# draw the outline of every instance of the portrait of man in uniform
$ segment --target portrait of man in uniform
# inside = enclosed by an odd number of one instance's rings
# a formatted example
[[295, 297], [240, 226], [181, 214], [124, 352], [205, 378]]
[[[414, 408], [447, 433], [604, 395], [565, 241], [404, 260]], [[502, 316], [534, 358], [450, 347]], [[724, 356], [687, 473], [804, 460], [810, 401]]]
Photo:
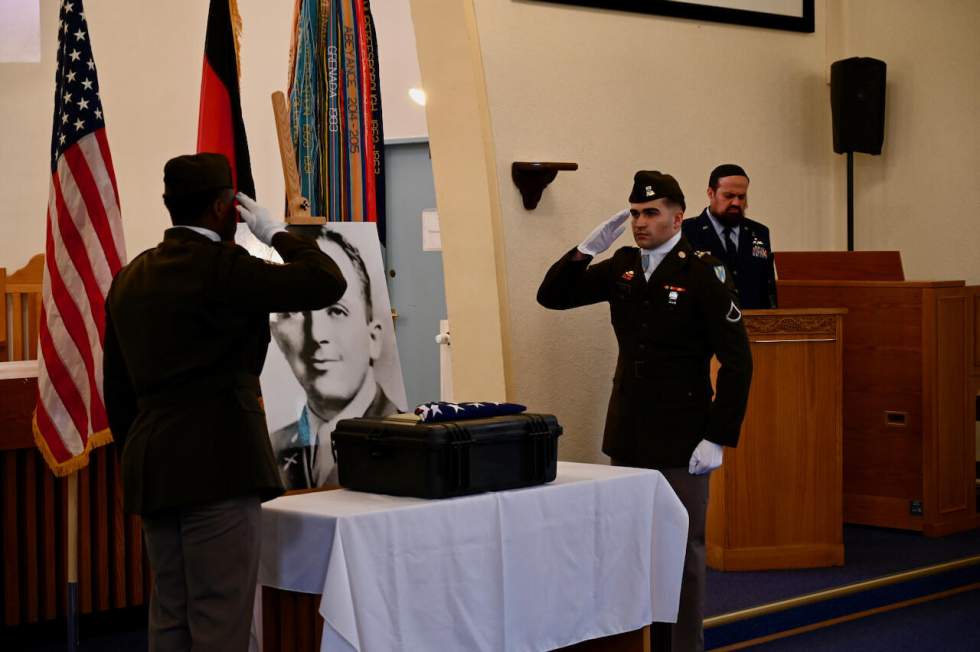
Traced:
[[336, 261], [347, 282], [347, 290], [338, 302], [317, 311], [272, 314], [270, 321], [272, 341], [262, 383], [272, 446], [284, 482], [288, 489], [316, 487], [337, 482], [330, 435], [341, 419], [368, 416], [385, 416], [406, 410], [406, 399], [397, 350], [379, 243], [374, 223], [331, 223], [322, 227], [292, 226], [289, 231], [315, 239], [320, 248]]

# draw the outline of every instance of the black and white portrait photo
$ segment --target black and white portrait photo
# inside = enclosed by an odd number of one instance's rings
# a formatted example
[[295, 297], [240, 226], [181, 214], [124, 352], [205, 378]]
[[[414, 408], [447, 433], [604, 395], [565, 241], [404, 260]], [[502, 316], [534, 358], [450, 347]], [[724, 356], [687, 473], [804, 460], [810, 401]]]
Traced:
[[[406, 410], [406, 397], [396, 344], [380, 246], [375, 224], [366, 222], [335, 222], [322, 226], [289, 226], [290, 231], [316, 240], [321, 249], [335, 261], [347, 282], [347, 290], [338, 302], [318, 311], [273, 314], [269, 317], [272, 341], [261, 378], [262, 390], [273, 451], [288, 490], [336, 483], [336, 473], [329, 438], [339, 420], [364, 416], [385, 416]], [[256, 251], [262, 244], [240, 242], [253, 253], [273, 262], [279, 262], [274, 250]]]

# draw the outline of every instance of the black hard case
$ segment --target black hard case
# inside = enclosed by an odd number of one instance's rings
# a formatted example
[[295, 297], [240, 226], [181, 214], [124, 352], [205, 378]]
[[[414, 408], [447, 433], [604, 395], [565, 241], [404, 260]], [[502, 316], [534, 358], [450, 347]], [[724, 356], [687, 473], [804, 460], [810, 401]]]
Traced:
[[552, 481], [556, 478], [557, 440], [563, 430], [553, 415], [523, 413], [488, 418], [429, 423], [407, 420], [403, 417], [345, 419], [339, 422], [332, 435], [332, 443], [340, 486], [359, 491], [426, 498], [440, 498], [535, 485]]

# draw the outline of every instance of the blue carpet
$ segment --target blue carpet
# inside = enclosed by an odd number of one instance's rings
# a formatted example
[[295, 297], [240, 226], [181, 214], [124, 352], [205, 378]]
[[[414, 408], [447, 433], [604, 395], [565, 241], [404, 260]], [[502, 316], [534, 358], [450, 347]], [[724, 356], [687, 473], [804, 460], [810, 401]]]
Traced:
[[980, 650], [980, 591], [975, 590], [946, 598], [899, 609], [752, 647], [751, 649], [761, 652], [803, 652], [837, 650], [859, 650], [863, 652], [925, 652], [938, 651], [963, 652]]
[[980, 584], [980, 565], [972, 565], [901, 582], [872, 588], [827, 600], [795, 607], [727, 624], [706, 628], [705, 633], [705, 647], [710, 649], [756, 639], [772, 633], [792, 630], [803, 627], [934, 595], [965, 586]]
[[895, 573], [972, 556], [980, 555], [980, 529], [939, 538], [929, 538], [917, 533], [847, 524], [844, 528], [845, 565], [841, 567], [797, 570], [739, 572], [721, 572], [709, 570], [707, 577], [705, 615], [709, 617]]

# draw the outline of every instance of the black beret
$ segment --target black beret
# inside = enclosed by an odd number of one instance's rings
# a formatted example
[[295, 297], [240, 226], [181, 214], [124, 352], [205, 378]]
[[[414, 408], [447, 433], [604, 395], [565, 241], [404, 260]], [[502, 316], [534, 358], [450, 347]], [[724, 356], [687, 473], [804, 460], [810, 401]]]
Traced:
[[170, 196], [178, 196], [198, 193], [225, 188], [233, 188], [232, 172], [227, 159], [223, 154], [213, 153], [199, 153], [192, 155], [183, 155], [171, 159], [165, 164], [164, 173], [165, 195]]
[[720, 178], [731, 176], [743, 176], [748, 180], [748, 175], [742, 167], [736, 164], [727, 163], [729, 164], [721, 164], [714, 169], [709, 176], [709, 187], [716, 188]]
[[671, 175], [655, 171], [641, 170], [635, 173], [633, 185], [629, 198], [630, 203], [642, 203], [663, 198], [668, 198], [679, 204], [682, 209], [686, 209], [684, 196], [678, 183]]

